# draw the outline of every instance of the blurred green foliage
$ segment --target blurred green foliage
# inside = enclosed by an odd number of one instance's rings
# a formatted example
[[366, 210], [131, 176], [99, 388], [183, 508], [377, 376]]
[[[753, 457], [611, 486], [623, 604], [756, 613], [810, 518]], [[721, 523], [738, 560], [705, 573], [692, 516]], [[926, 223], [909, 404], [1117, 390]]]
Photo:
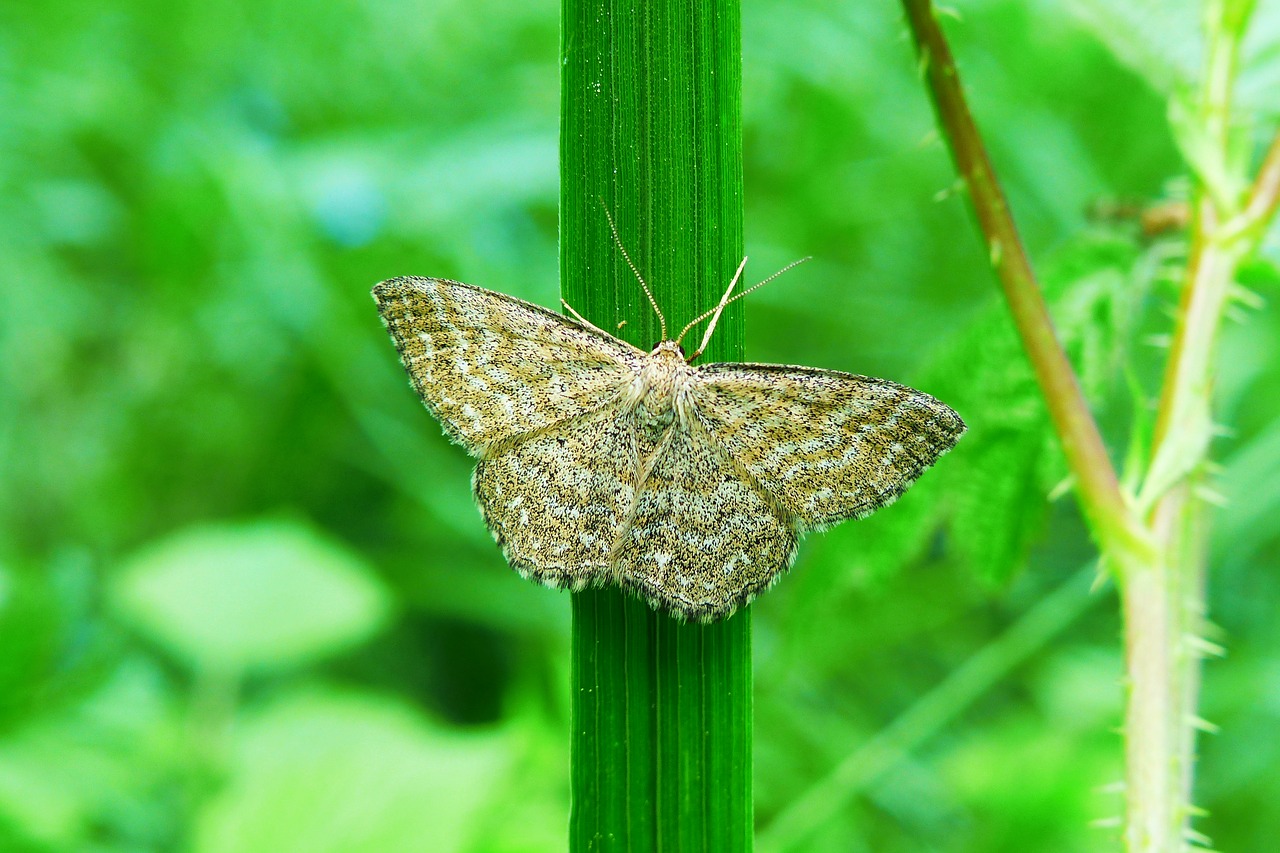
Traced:
[[[405, 272], [445, 276], [556, 304], [557, 19], [555, 6], [489, 0], [326, 4], [61, 1], [0, 8], [0, 726], [0, 849], [7, 851], [546, 851], [563, 849], [567, 816], [567, 599], [510, 573], [469, 501], [468, 462], [415, 402], [367, 294], [373, 281]], [[751, 298], [748, 356], [849, 370], [911, 382], [955, 405], [973, 427], [961, 446], [894, 508], [808, 540], [792, 575], [756, 605], [757, 818], [761, 828], [1071, 576], [1093, 553], [1071, 501], [1047, 498], [1064, 473], [1030, 374], [1016, 346], [917, 79], [896, 4], [766, 0], [744, 10], [748, 250], [756, 278], [805, 253], [818, 259]], [[950, 32], [977, 111], [1069, 347], [1118, 456], [1159, 381], [1159, 348], [1184, 247], [1176, 233], [1148, 236], [1131, 220], [1089, 216], [1102, 203], [1179, 199], [1186, 170], [1165, 113], [1198, 71], [1197, 12], [1188, 4], [965, 2]], [[859, 788], [806, 842], [812, 851], [1116, 850], [1115, 830], [1090, 825], [1119, 814], [1120, 663], [1113, 594], [1103, 589], [1062, 634], [1019, 662]], [[1231, 434], [1215, 446], [1228, 505], [1216, 516], [1209, 598], [1228, 658], [1207, 664], [1202, 714], [1223, 729], [1203, 741], [1198, 800], [1210, 813], [1200, 824], [1222, 850], [1267, 850], [1280, 832], [1280, 619], [1280, 418], [1280, 313], [1270, 304], [1226, 329], [1216, 390]], [[1241, 99], [1263, 137], [1280, 113], [1280, 15], [1260, 7], [1246, 50]], [[1273, 301], [1280, 244], [1274, 233], [1245, 282]]]

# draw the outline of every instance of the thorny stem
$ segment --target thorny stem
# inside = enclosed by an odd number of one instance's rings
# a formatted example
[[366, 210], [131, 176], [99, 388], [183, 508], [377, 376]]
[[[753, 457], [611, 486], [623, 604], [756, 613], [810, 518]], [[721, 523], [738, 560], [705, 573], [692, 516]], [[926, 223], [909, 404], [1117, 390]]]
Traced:
[[[1190, 414], [1190, 407], [1206, 399], [1212, 348], [1231, 277], [1239, 258], [1240, 240], [1224, 235], [1217, 225], [1233, 211], [1218, 209], [1212, 194], [1202, 185], [1197, 202], [1190, 260], [1162, 390], [1153, 440], [1153, 461], [1158, 455], [1160, 446], [1166, 443], [1170, 426]], [[1219, 14], [1209, 19], [1210, 41], [1200, 108], [1207, 138], [1225, 159], [1228, 142], [1228, 122], [1232, 85], [1238, 60], [1238, 49], [1252, 0], [1212, 0], [1210, 10]], [[1260, 172], [1259, 181], [1280, 182], [1265, 169]], [[1275, 209], [1273, 203], [1257, 202], [1263, 211]]]
[[919, 59], [942, 128], [959, 171], [968, 188], [988, 247], [989, 257], [999, 279], [1017, 329], [1036, 374], [1069, 465], [1075, 477], [1080, 501], [1104, 553], [1121, 564], [1150, 561], [1153, 551], [1122, 492], [1115, 471], [1071, 366], [1057, 338], [1045, 303], [1011, 215], [1010, 210], [964, 98], [954, 61], [928, 0], [903, 0]]
[[[1196, 495], [1208, 449], [1208, 436], [1187, 435], [1209, 429], [1207, 414], [1214, 343], [1239, 260], [1251, 252], [1275, 214], [1280, 200], [1280, 138], [1278, 134], [1265, 157], [1243, 211], [1221, 226], [1206, 194], [1200, 201], [1192, 238], [1193, 250], [1179, 311], [1158, 417], [1152, 460], [1171, 453], [1187, 456], [1177, 466], [1186, 476], [1155, 498], [1147, 520], [1162, 550], [1162, 560], [1130, 578], [1123, 588], [1126, 655], [1130, 694], [1126, 715], [1127, 816], [1125, 841], [1129, 851], [1181, 851], [1200, 838], [1191, 828], [1196, 732], [1206, 725], [1196, 717], [1202, 656], [1213, 646], [1203, 640], [1207, 526], [1203, 503]], [[1195, 417], [1195, 405], [1203, 405], [1205, 417]]]
[[[1240, 260], [1251, 252], [1280, 200], [1280, 136], [1265, 157], [1251, 192], [1241, 207], [1206, 175], [1198, 191], [1189, 262], [1156, 418], [1149, 471], [1176, 472], [1177, 479], [1156, 486], [1147, 520], [1162, 549], [1162, 559], [1129, 578], [1123, 588], [1126, 656], [1130, 693], [1126, 716], [1126, 847], [1130, 852], [1182, 851], [1201, 838], [1191, 829], [1198, 699], [1203, 641], [1205, 567], [1205, 512], [1195, 492], [1208, 451], [1212, 428], [1210, 412], [1213, 361], [1218, 333]], [[1242, 39], [1253, 1], [1216, 0], [1208, 4], [1208, 54], [1199, 108], [1205, 135], [1221, 163], [1228, 155], [1231, 94]]]
[[[1212, 361], [1219, 327], [1239, 262], [1253, 250], [1280, 203], [1280, 137], [1271, 145], [1247, 199], [1235, 198], [1225, 169], [1202, 178], [1193, 229], [1191, 254], [1158, 410], [1146, 482], [1134, 508], [1124, 496], [1072, 372], [1057, 341], [1000, 188], [964, 100], [955, 66], [928, 0], [902, 0], [944, 135], [969, 189], [990, 254], [1078, 485], [1081, 504], [1104, 556], [1116, 568], [1122, 594], [1129, 693], [1125, 727], [1127, 811], [1124, 838], [1129, 853], [1177, 853], [1202, 840], [1190, 827], [1199, 677], [1205, 577], [1205, 518], [1195, 491], [1212, 430], [1209, 414]], [[1208, 0], [1209, 51], [1198, 116], [1216, 164], [1228, 163], [1230, 97], [1242, 37], [1254, 0]]]

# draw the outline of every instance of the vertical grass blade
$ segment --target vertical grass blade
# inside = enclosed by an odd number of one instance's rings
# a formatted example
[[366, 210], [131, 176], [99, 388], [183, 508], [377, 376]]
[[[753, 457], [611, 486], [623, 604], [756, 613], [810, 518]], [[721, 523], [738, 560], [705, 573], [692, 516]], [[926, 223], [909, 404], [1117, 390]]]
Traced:
[[[740, 10], [737, 0], [654, 0], [645, 3], [563, 0], [560, 276], [564, 298], [594, 323], [619, 335], [646, 349], [661, 339], [660, 323], [610, 235], [605, 207], [614, 214], [621, 238], [665, 314], [669, 336], [718, 299], [742, 257], [742, 178]], [[750, 618], [746, 611], [715, 625], [681, 624], [613, 588], [575, 593], [573, 604], [573, 712], [571, 850], [750, 850], [752, 828]], [[728, 308], [703, 360], [741, 359], [743, 333], [741, 302]]]

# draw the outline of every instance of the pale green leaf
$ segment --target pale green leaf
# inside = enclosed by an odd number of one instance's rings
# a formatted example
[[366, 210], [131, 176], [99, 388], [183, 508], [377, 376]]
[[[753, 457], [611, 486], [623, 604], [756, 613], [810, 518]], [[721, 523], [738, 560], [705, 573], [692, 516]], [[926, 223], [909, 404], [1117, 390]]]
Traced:
[[368, 696], [305, 695], [278, 705], [245, 723], [240, 732], [229, 784], [209, 805], [198, 821], [194, 846], [195, 853], [363, 853], [420, 853], [447, 853], [469, 849], [485, 807], [508, 772], [510, 750], [506, 737], [495, 733], [462, 734], [437, 728], [406, 707]]
[[244, 525], [208, 526], [184, 530], [150, 547], [132, 559], [113, 581], [113, 600], [120, 614], [142, 632], [197, 668], [234, 672], [300, 665], [358, 643], [374, 632], [385, 620], [389, 606], [385, 590], [359, 559], [334, 543], [297, 524], [288, 522], [262, 522]]

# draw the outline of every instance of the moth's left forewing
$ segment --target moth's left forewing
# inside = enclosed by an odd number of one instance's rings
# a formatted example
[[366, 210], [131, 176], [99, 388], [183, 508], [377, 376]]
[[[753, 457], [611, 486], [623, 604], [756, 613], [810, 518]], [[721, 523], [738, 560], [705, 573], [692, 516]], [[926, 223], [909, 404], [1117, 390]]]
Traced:
[[812, 530], [849, 518], [864, 516], [893, 501], [961, 437], [966, 425], [951, 408], [923, 392], [884, 379], [788, 365], [723, 363], [700, 366], [695, 378], [693, 401], [700, 422], [729, 455], [749, 471], [769, 494], [792, 513], [801, 526]]

